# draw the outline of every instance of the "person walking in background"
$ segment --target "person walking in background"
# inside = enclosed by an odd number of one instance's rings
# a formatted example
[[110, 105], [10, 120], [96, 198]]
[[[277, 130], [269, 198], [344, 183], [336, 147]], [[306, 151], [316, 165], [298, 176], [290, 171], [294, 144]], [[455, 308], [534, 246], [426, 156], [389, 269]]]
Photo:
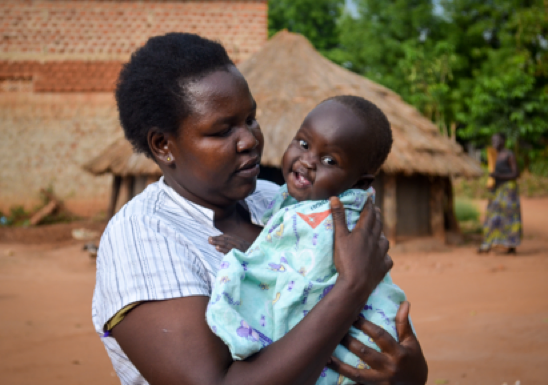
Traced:
[[480, 253], [487, 253], [494, 246], [501, 246], [507, 248], [508, 253], [514, 254], [521, 241], [522, 231], [521, 211], [518, 185], [516, 181], [520, 173], [517, 164], [515, 156], [509, 149], [505, 148], [506, 136], [500, 132], [492, 136], [492, 145], [496, 152], [494, 171], [490, 172], [489, 176], [494, 179], [494, 185], [490, 187], [491, 195], [488, 202], [483, 229], [484, 238], [479, 250]]

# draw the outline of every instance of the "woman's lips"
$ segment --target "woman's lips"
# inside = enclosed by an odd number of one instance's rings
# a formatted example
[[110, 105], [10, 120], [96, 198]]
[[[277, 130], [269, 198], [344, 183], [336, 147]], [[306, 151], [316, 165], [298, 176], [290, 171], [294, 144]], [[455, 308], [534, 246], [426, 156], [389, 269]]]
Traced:
[[238, 170], [237, 169], [236, 175], [247, 178], [250, 178], [257, 177], [260, 171], [260, 167], [259, 163], [255, 163], [257, 164], [246, 166]]

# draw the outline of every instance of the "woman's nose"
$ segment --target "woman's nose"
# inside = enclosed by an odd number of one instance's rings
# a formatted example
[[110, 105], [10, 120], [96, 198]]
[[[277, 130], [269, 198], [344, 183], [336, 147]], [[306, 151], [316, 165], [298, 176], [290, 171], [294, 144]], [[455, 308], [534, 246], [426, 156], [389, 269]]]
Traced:
[[243, 152], [250, 151], [254, 149], [259, 145], [259, 141], [257, 137], [253, 133], [250, 129], [246, 128], [242, 128], [242, 133], [239, 138], [237, 144], [237, 152]]

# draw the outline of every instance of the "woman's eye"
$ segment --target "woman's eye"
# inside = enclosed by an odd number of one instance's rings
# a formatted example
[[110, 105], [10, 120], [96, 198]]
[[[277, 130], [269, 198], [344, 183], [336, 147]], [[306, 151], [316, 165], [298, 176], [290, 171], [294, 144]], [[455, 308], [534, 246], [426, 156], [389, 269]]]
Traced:
[[304, 140], [299, 140], [299, 145], [304, 149], [308, 149], [308, 147], [309, 147], [307, 142]]
[[326, 165], [331, 166], [336, 165], [336, 163], [334, 159], [330, 157], [325, 157], [323, 158], [322, 159], [322, 163]]

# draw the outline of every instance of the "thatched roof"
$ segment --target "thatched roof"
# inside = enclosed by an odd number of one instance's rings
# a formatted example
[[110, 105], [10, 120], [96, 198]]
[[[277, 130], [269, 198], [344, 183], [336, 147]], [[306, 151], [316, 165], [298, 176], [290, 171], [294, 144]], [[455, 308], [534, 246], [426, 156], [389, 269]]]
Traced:
[[[247, 80], [259, 107], [258, 118], [265, 137], [265, 148], [261, 164], [279, 167], [282, 155], [306, 115], [321, 101], [332, 96], [344, 94], [359, 95], [375, 103], [387, 116], [393, 129], [394, 141], [392, 151], [382, 169], [388, 173], [422, 174], [448, 176], [459, 175], [470, 177], [482, 175], [482, 171], [478, 163], [464, 153], [460, 145], [443, 136], [435, 125], [392, 91], [333, 63], [321, 56], [303, 36], [283, 31], [269, 40], [261, 50], [238, 67]], [[141, 155], [132, 155], [128, 142], [118, 142], [87, 165], [87, 169], [95, 173], [111, 172], [123, 175], [138, 173], [160, 173], [155, 163]], [[120, 152], [115, 156], [112, 151]]]
[[109, 146], [101, 153], [83, 166], [85, 170], [97, 175], [106, 173], [110, 173], [121, 176], [140, 175], [154, 175], [161, 176], [162, 172], [156, 163], [142, 154], [134, 152], [131, 145], [126, 139], [122, 137], [117, 140]]

